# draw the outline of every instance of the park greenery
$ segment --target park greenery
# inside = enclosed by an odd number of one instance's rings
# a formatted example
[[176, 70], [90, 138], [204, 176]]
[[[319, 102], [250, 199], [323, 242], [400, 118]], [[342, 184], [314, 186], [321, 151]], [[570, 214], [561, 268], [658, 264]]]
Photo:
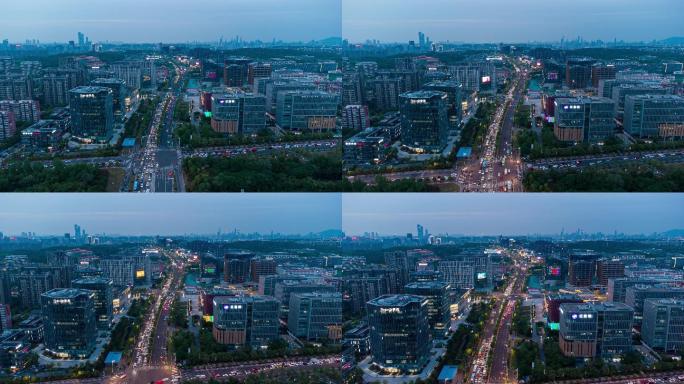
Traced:
[[301, 349], [290, 349], [287, 342], [282, 339], [272, 341], [265, 350], [252, 349], [248, 346], [235, 350], [230, 350], [228, 346], [218, 343], [214, 339], [209, 325], [205, 324], [196, 338], [193, 332], [186, 330], [178, 330], [171, 338], [171, 349], [176, 356], [176, 360], [190, 366], [209, 364], [266, 360], [285, 357], [324, 356], [339, 353], [342, 348], [338, 345], [330, 345], [316, 346], [305, 344]]
[[185, 113], [179, 112], [178, 105], [175, 112], [176, 118], [180, 123], [174, 131], [174, 135], [179, 141], [182, 146], [193, 149], [213, 147], [240, 146], [244, 146], [277, 143], [285, 143], [321, 140], [330, 140], [334, 138], [334, 133], [330, 132], [314, 133], [301, 133], [297, 134], [290, 132], [277, 136], [271, 129], [267, 127], [257, 132], [255, 136], [248, 136], [239, 134], [231, 135], [214, 131], [211, 126], [210, 119], [206, 117], [202, 116], [196, 126], [190, 123]]
[[381, 177], [377, 178], [375, 185], [367, 185], [362, 182], [351, 182], [343, 178], [342, 161], [338, 154], [320, 154], [308, 152], [275, 155], [269, 158], [251, 155], [228, 158], [193, 158], [185, 160], [184, 165], [188, 191], [195, 192], [297, 192], [301, 191], [316, 192], [422, 192], [431, 190], [427, 184], [410, 180], [391, 182]]
[[488, 102], [480, 105], [476, 113], [465, 125], [462, 130], [460, 136], [459, 147], [472, 147], [481, 142], [485, 137], [493, 115], [496, 109], [496, 104], [492, 102]]
[[157, 99], [143, 99], [140, 103], [136, 112], [132, 114], [125, 126], [124, 137], [131, 138], [131, 137], [136, 138], [137, 142], [142, 142], [142, 138], [146, 135], [153, 119], [158, 101]]
[[55, 160], [50, 168], [38, 163], [23, 162], [10, 164], [6, 169], [0, 169], [0, 192], [106, 192], [108, 177], [108, 172], [93, 165], [86, 164], [66, 165], [61, 161]]
[[651, 162], [652, 163], [624, 165], [620, 167], [593, 167], [585, 169], [578, 168], [559, 170], [536, 170], [526, 173], [524, 180], [524, 187], [527, 192], [679, 192], [684, 191], [684, 168], [680, 165], [673, 165]]

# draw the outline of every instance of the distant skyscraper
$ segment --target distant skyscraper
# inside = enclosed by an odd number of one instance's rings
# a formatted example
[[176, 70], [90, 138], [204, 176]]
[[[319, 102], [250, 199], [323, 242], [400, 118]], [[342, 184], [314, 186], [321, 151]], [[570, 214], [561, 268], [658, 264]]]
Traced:
[[84, 47], [85, 45], [85, 36], [82, 32], [78, 32], [78, 43], [79, 47]]

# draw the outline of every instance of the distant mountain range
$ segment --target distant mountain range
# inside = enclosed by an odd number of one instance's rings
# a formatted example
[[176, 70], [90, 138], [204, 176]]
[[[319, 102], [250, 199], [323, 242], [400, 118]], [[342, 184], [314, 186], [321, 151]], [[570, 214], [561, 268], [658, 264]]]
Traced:
[[684, 45], [684, 36], [680, 36], [678, 37], [671, 37], [660, 41], [664, 44], [667, 45]]

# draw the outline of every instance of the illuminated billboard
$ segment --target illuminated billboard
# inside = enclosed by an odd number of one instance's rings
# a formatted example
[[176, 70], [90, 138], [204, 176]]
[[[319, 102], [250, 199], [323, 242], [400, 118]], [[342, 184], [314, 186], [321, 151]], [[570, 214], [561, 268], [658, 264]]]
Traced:
[[559, 267], [554, 266], [550, 266], [549, 265], [548, 270], [549, 275], [556, 277], [560, 276], [561, 272], [561, 268]]
[[485, 279], [487, 278], [486, 273], [482, 272], [478, 273], [477, 274], [477, 279], [480, 280]]
[[483, 84], [487, 84], [491, 83], [491, 77], [489, 76], [483, 76], [481, 79], [481, 83]]
[[560, 329], [560, 324], [558, 323], [548, 323], [549, 328], [554, 331], [559, 331]]
[[145, 277], [145, 271], [143, 270], [140, 270], [136, 271], [136, 277], [137, 279], [141, 279]]

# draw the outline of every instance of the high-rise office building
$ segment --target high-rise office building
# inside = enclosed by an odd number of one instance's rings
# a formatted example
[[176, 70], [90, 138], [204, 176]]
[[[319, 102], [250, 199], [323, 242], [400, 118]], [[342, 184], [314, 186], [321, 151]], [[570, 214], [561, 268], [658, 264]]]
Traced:
[[22, 100], [18, 101], [10, 100], [0, 101], [0, 111], [13, 112], [15, 120], [32, 123], [37, 122], [41, 118], [40, 103], [35, 100]]
[[413, 373], [421, 371], [428, 360], [430, 347], [430, 331], [428, 313], [428, 300], [424, 297], [412, 295], [386, 295], [373, 299], [367, 303], [368, 322], [370, 327], [370, 340], [372, 361], [385, 369]]
[[439, 262], [437, 268], [445, 282], [449, 283], [453, 288], [464, 289], [472, 289], [475, 285], [474, 281], [475, 275], [475, 266], [473, 260], [462, 259], [458, 260], [444, 260]]
[[351, 167], [360, 165], [379, 164], [384, 162], [387, 158], [387, 151], [391, 144], [390, 136], [386, 129], [382, 128], [368, 128], [346, 140], [344, 144], [344, 163], [345, 167]]
[[462, 85], [463, 92], [472, 93], [480, 90], [481, 75], [480, 67], [473, 65], [462, 65], [460, 66], [450, 66], [448, 70], [451, 75], [453, 80]]
[[318, 91], [284, 91], [277, 94], [277, 106], [276, 121], [279, 126], [286, 130], [299, 131], [309, 133], [317, 133], [330, 131], [336, 128], [337, 112], [340, 100], [338, 95], [326, 92]]
[[589, 286], [592, 284], [596, 269], [596, 262], [599, 255], [589, 252], [577, 252], [570, 255], [568, 259], [568, 264], [569, 276], [568, 281], [571, 285], [579, 287]]
[[672, 92], [668, 89], [663, 87], [659, 84], [642, 82], [634, 84], [629, 83], [625, 84], [620, 84], [612, 88], [612, 99], [614, 103], [614, 114], [617, 119], [624, 122], [624, 115], [626, 100], [627, 96], [650, 95], [666, 95]]
[[93, 277], [89, 278], [83, 278], [72, 281], [72, 288], [87, 290], [94, 292], [93, 300], [93, 304], [98, 328], [103, 329], [109, 329], [113, 319], [113, 282], [111, 279], [100, 277]]
[[128, 89], [124, 80], [116, 78], [98, 78], [91, 81], [91, 86], [104, 87], [112, 90], [113, 110], [120, 120], [126, 112], [126, 99], [128, 96]]
[[272, 258], [255, 258], [250, 261], [250, 276], [252, 282], [259, 282], [261, 276], [274, 275], [276, 274], [277, 265], [276, 261]]
[[99, 266], [102, 271], [102, 275], [112, 280], [114, 286], [121, 287], [133, 286], [135, 283], [135, 267], [130, 259], [112, 258], [105, 258], [100, 260]]
[[403, 291], [407, 294], [421, 296], [427, 298], [428, 319], [432, 335], [436, 339], [443, 339], [447, 334], [449, 330], [451, 317], [450, 309], [449, 284], [441, 281], [431, 281], [429, 282], [413, 282], [406, 285]]
[[113, 101], [113, 93], [110, 88], [91, 86], [81, 86], [73, 89], [69, 91], [70, 97], [70, 107], [72, 114], [72, 131], [74, 135], [81, 137], [93, 137], [102, 140], [109, 140], [113, 133], [114, 124]]
[[580, 97], [578, 98], [557, 98], [554, 103], [555, 112], [554, 133], [558, 140], [568, 142], [585, 142], [594, 143], [603, 141], [614, 135], [616, 126], [614, 119], [614, 109], [615, 103], [610, 99], [598, 97]]
[[580, 296], [575, 294], [563, 293], [554, 293], [545, 296], [545, 306], [547, 311], [547, 315], [548, 323], [556, 325], [560, 323], [560, 305], [566, 303], [582, 303], [583, 301]]
[[250, 259], [246, 258], [236, 258], [224, 257], [224, 281], [229, 283], [236, 284], [243, 283], [249, 280]]
[[636, 285], [626, 288], [625, 303], [633, 308], [634, 308], [634, 325], [637, 327], [641, 326], [644, 310], [644, 301], [647, 299], [673, 299], [684, 300], [684, 287], [678, 287], [667, 284], [661, 284], [657, 285]]
[[661, 351], [668, 353], [678, 354], [684, 351], [684, 300], [666, 299], [646, 299], [644, 302], [644, 307], [641, 331], [641, 338], [648, 346], [657, 351]]
[[270, 63], [256, 62], [248, 64], [247, 77], [247, 81], [249, 85], [253, 87], [255, 84], [255, 80], [259, 78], [270, 78], [272, 73], [272, 66]]
[[11, 312], [9, 304], [0, 304], [0, 334], [12, 328], [12, 319]]
[[127, 61], [123, 62], [112, 63], [108, 68], [114, 73], [114, 77], [124, 81], [127, 87], [131, 89], [140, 89], [142, 86], [143, 72], [142, 63], [134, 61]]
[[433, 152], [440, 151], [446, 146], [449, 127], [449, 123], [447, 111], [448, 107], [448, 97], [446, 93], [437, 91], [419, 91], [417, 92], [405, 93], [400, 96], [401, 102], [400, 110], [402, 119], [401, 138], [402, 144], [411, 148], [421, 151]]
[[10, 111], [0, 111], [0, 142], [7, 140], [13, 137], [16, 133], [16, 123], [14, 113]]
[[242, 87], [247, 82], [248, 76], [248, 69], [249, 65], [252, 61], [251, 59], [244, 57], [228, 57], [224, 63], [224, 84], [229, 87]]
[[614, 259], [600, 259], [597, 263], [597, 277], [599, 285], [608, 286], [608, 279], [622, 278], [625, 274], [625, 267], [624, 263], [620, 260]]
[[624, 116], [624, 130], [631, 135], [642, 138], [659, 138], [663, 139], [684, 138], [684, 97], [672, 95], [657, 95], [649, 94], [647, 95], [629, 95], [625, 97]]
[[423, 89], [443, 92], [447, 94], [448, 98], [447, 97], [448, 107], [447, 111], [449, 118], [450, 126], [454, 128], [458, 127], [462, 116], [462, 85], [456, 81], [450, 80], [443, 81], [434, 81], [424, 85]]
[[616, 67], [613, 65], [593, 65], [592, 68], [591, 78], [592, 82], [592, 87], [597, 88], [598, 90], [601, 80], [610, 80], [615, 79], [616, 75]]
[[369, 114], [368, 107], [364, 105], [347, 105], [343, 108], [342, 115], [342, 128], [355, 131], [360, 131], [364, 130], [370, 126], [370, 119]]
[[71, 358], [81, 359], [88, 358], [95, 348], [97, 334], [94, 301], [95, 294], [91, 291], [76, 289], [55, 289], [41, 295], [41, 304], [44, 327], [44, 343], [47, 351], [61, 358]]
[[253, 348], [262, 349], [267, 347], [269, 343], [279, 338], [279, 302], [273, 298], [266, 296], [242, 296], [240, 297], [214, 297], [213, 302], [213, 336], [218, 343], [238, 347], [247, 345]]
[[364, 101], [362, 90], [360, 75], [355, 72], [347, 72], [343, 75], [342, 86], [342, 105], [359, 105]]
[[653, 278], [631, 277], [625, 277], [621, 278], [608, 278], [607, 292], [608, 300], [614, 302], [618, 302], [625, 303], [627, 288], [637, 285], [644, 285], [651, 286], [656, 285], [662, 282], [666, 282], [669, 280], [661, 280]]
[[592, 75], [592, 68], [595, 63], [595, 60], [586, 58], [569, 58], [566, 63], [566, 74], [565, 82], [568, 87], [574, 89], [579, 89], [588, 87], [591, 85]]
[[290, 297], [288, 317], [287, 323], [289, 331], [298, 338], [315, 341], [321, 341], [325, 340], [334, 341], [340, 340], [342, 336], [342, 296], [338, 293], [318, 293], [293, 293]]
[[16, 100], [14, 101], [34, 99], [34, 88], [32, 79], [24, 76], [11, 76], [5, 79], [0, 79], [0, 100]]
[[363, 313], [366, 309], [367, 302], [380, 296], [389, 293], [387, 286], [386, 279], [381, 276], [358, 276], [346, 278], [343, 283], [343, 291], [346, 302], [346, 307], [350, 313], [357, 314]]
[[634, 313], [633, 307], [620, 303], [589, 304], [565, 303], [560, 305], [560, 322], [559, 345], [564, 355], [580, 358], [591, 358], [595, 357], [608, 358], [618, 357], [632, 350], [632, 328]]
[[20, 300], [22, 307], [31, 309], [40, 307], [41, 300], [41, 295], [46, 292], [58, 288], [69, 288], [70, 278], [69, 267], [30, 266], [21, 268], [13, 277], [17, 283], [21, 293]]
[[216, 132], [237, 135], [237, 134], [249, 136], [255, 135], [266, 128], [266, 100], [264, 96], [238, 92], [228, 94], [212, 96], [212, 118], [211, 123], [212, 129]]

